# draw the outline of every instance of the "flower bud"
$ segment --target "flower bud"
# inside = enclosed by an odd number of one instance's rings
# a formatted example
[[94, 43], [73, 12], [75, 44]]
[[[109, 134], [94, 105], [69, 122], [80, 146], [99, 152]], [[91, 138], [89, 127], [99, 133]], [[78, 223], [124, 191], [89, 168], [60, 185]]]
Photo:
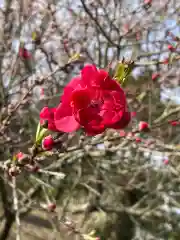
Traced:
[[144, 131], [144, 132], [149, 130], [149, 126], [147, 122], [141, 121], [139, 123], [138, 129], [139, 127], [139, 131]]
[[42, 142], [42, 148], [45, 150], [52, 150], [54, 146], [54, 140], [50, 134], [49, 136], [45, 137]]
[[132, 132], [128, 132], [130, 133], [127, 133], [126, 137], [127, 135], [127, 139], [132, 140], [133, 140], [134, 134]]
[[142, 141], [140, 137], [136, 137], [135, 139], [136, 143], [140, 143]]
[[169, 64], [169, 58], [165, 58], [163, 61], [164, 64]]
[[131, 117], [133, 117], [131, 118], [136, 117], [137, 113], [135, 112], [131, 112]]
[[160, 74], [158, 73], [153, 73], [152, 75], [152, 79], [153, 81], [158, 80], [156, 79], [160, 77]]
[[168, 49], [173, 52], [174, 51], [177, 49], [171, 45], [168, 45]]
[[169, 159], [167, 158], [166, 157], [163, 161], [164, 164], [167, 165], [169, 164]]
[[16, 157], [18, 160], [22, 158], [24, 155], [22, 152], [18, 152], [16, 155]]
[[56, 204], [54, 203], [49, 203], [47, 207], [50, 212], [54, 212], [56, 208]]
[[119, 133], [120, 137], [125, 137], [126, 136], [126, 132], [123, 130], [119, 130]]
[[31, 53], [25, 48], [20, 48], [19, 51], [19, 56], [23, 58], [23, 59], [27, 59], [31, 58]]
[[147, 4], [151, 4], [152, 2], [152, 0], [144, 0], [144, 3]]
[[147, 10], [150, 6], [151, 8], [152, 2], [152, 0], [144, 0], [144, 8]]
[[16, 156], [19, 164], [23, 165], [28, 164], [30, 159], [28, 155], [21, 152], [19, 152]]

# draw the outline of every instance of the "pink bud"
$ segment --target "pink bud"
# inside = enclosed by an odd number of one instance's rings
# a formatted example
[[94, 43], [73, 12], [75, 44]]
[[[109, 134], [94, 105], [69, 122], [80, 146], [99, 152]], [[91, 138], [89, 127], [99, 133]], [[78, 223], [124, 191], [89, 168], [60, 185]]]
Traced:
[[54, 211], [56, 208], [56, 204], [54, 203], [49, 203], [48, 206], [48, 210], [52, 212], [54, 212]]
[[172, 46], [173, 45], [168, 45], [168, 49], [171, 51], [175, 51], [177, 49]]
[[163, 61], [164, 64], [169, 64], [169, 58], [165, 58]]
[[141, 121], [139, 123], [139, 131], [148, 131], [149, 130], [149, 126], [147, 122]]
[[24, 154], [21, 152], [20, 152], [16, 154], [16, 157], [19, 161], [19, 159], [23, 158]]
[[157, 80], [158, 77], [160, 77], [160, 74], [158, 73], [153, 73], [152, 75], [152, 79], [153, 81]]
[[139, 32], [137, 32], [136, 35], [136, 40], [139, 41], [141, 37], [141, 33]]
[[131, 112], [131, 117], [136, 117], [137, 113], [135, 112]]
[[50, 134], [49, 136], [45, 137], [42, 142], [42, 148], [45, 150], [52, 150], [54, 146], [54, 140]]
[[138, 144], [139, 143], [142, 141], [140, 137], [136, 137], [135, 140]]
[[126, 136], [126, 132], [124, 130], [120, 130], [119, 133], [121, 137], [125, 137]]
[[40, 93], [41, 96], [44, 96], [44, 88], [41, 88]]
[[169, 123], [170, 124], [173, 126], [176, 126], [180, 123], [177, 121], [170, 120]]
[[144, 0], [144, 4], [151, 4], [152, 2], [152, 0]]
[[165, 165], [169, 164], [169, 158], [168, 160], [167, 158], [163, 160], [163, 162]]
[[128, 140], [129, 139], [132, 139], [134, 135], [132, 132], [129, 132], [127, 135]]
[[129, 24], [124, 24], [124, 31], [127, 33], [129, 30]]

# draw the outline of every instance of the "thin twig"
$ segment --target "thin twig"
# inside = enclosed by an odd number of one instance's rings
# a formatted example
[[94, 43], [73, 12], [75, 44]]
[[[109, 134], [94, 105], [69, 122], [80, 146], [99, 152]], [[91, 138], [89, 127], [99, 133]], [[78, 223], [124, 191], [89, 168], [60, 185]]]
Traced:
[[13, 177], [12, 180], [13, 184], [12, 188], [13, 186], [13, 201], [15, 214], [16, 228], [16, 240], [21, 240], [20, 233], [21, 233], [21, 229], [20, 216], [18, 202], [17, 188], [16, 181], [16, 177]]

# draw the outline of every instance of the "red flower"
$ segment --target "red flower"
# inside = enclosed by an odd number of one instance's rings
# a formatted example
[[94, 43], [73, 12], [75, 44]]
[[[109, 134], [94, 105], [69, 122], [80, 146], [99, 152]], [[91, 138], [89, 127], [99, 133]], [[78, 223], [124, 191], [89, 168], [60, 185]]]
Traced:
[[88, 65], [82, 69], [81, 77], [75, 78], [65, 87], [63, 96], [61, 97], [62, 103], [58, 107], [55, 112], [54, 120], [56, 128], [60, 131], [67, 132], [71, 132], [77, 130], [81, 125], [85, 130], [87, 134], [91, 135], [95, 135], [103, 132], [106, 128], [110, 128], [119, 129], [124, 128], [130, 121], [130, 114], [127, 110], [127, 106], [126, 99], [124, 92], [120, 86], [115, 80], [111, 79], [107, 72], [103, 70], [98, 70], [94, 65]]
[[47, 120], [47, 128], [50, 130], [54, 131], [58, 131], [55, 125], [54, 120], [54, 114], [56, 110], [56, 108], [50, 108], [50, 109], [47, 107], [45, 107], [41, 110], [40, 115], [40, 121], [41, 125], [44, 125], [46, 122]]
[[140, 122], [139, 123], [139, 131], [145, 131], [149, 130], [149, 126], [147, 122], [142, 121]]
[[42, 148], [45, 150], [52, 150], [54, 146], [54, 140], [50, 134], [49, 136], [47, 136], [43, 139], [42, 144]]

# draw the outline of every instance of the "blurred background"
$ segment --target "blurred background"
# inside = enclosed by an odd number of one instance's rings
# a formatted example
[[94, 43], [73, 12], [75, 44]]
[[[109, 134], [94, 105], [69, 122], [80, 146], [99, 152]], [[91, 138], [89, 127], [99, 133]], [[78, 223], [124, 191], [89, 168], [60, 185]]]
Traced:
[[[0, 240], [11, 239], [22, 240], [50, 239], [121, 240], [149, 240], [162, 239], [169, 240], [180, 239], [180, 163], [180, 147], [179, 143], [180, 125], [180, 90], [179, 86], [180, 76], [180, 29], [179, 22], [180, 2], [176, 0], [159, 1], [153, 0], [127, 0], [18, 0], [0, 0]], [[23, 171], [13, 181], [3, 166], [14, 157], [19, 151], [27, 153], [34, 143], [37, 126], [39, 122], [39, 112], [44, 106], [55, 107], [58, 103], [64, 87], [74, 76], [78, 75], [85, 64], [95, 64], [100, 68], [111, 67], [110, 75], [114, 72], [116, 66], [123, 58], [127, 61], [134, 60], [134, 67], [132, 73], [126, 81], [124, 87], [132, 116], [132, 122], [125, 131], [117, 131], [109, 130], [95, 137], [86, 137], [80, 132], [70, 135], [66, 152], [55, 151], [43, 156], [38, 156], [36, 160], [41, 171], [35, 172]], [[136, 129], [140, 121], [146, 121], [150, 127], [150, 131], [146, 133], [131, 134]]]

